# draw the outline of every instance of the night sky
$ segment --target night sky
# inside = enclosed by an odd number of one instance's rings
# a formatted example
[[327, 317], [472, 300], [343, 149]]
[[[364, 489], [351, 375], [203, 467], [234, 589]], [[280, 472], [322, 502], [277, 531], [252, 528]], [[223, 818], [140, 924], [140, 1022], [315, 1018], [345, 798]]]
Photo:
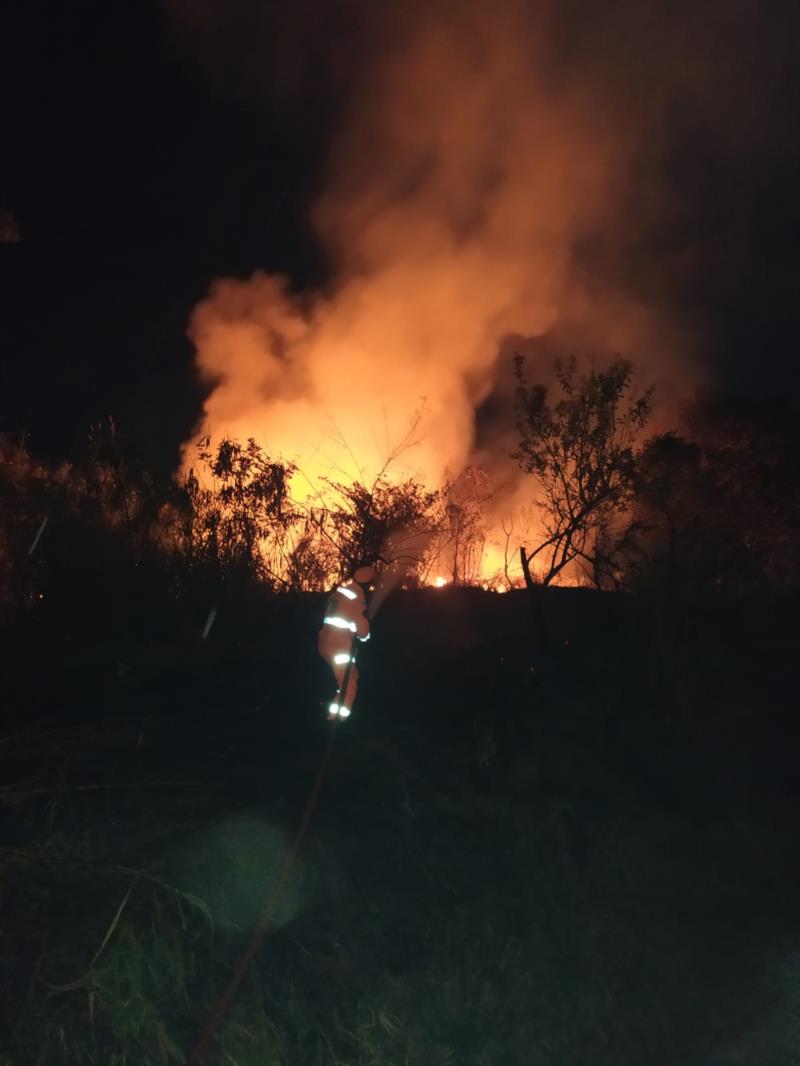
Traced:
[[[17, 221], [22, 240], [0, 247], [0, 432], [26, 430], [34, 450], [56, 457], [78, 446], [90, 424], [111, 414], [156, 465], [169, 470], [200, 411], [201, 392], [192, 369], [192, 346], [184, 334], [189, 314], [216, 276], [246, 277], [258, 268], [287, 274], [298, 289], [326, 281], [327, 261], [307, 222], [309, 204], [323, 186], [325, 163], [340, 114], [359, 86], [349, 67], [381, 27], [355, 18], [347, 7], [308, 6], [292, 19], [278, 5], [234, 3], [210, 64], [207, 41], [197, 44], [173, 5], [81, 2], [4, 15], [0, 205]], [[797, 190], [800, 186], [795, 16], [788, 5], [773, 4], [751, 65], [747, 53], [729, 55], [730, 66], [753, 80], [753, 101], [764, 114], [765, 135], [722, 150], [684, 112], [671, 114], [668, 147], [652, 159], [643, 152], [640, 167], [672, 190], [672, 209], [666, 216], [650, 208], [645, 190], [630, 210], [642, 223], [613, 267], [682, 323], [699, 323], [718, 386], [735, 392], [784, 397], [799, 386], [796, 352], [800, 310]], [[586, 269], [609, 269], [608, 249], [589, 246], [581, 252]]]

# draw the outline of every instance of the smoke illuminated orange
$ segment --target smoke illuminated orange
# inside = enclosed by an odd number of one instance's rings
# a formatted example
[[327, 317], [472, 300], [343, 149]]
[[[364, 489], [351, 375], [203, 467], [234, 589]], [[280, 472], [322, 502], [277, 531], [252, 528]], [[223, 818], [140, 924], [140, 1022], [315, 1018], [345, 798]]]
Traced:
[[[332, 155], [326, 190], [315, 207], [314, 224], [337, 269], [328, 289], [297, 298], [280, 278], [258, 273], [246, 280], [219, 280], [192, 315], [189, 332], [197, 350], [197, 367], [210, 386], [199, 434], [256, 439], [271, 455], [298, 463], [293, 493], [303, 499], [324, 492], [322, 479], [370, 481], [420, 415], [413, 443], [394, 460], [389, 474], [439, 488], [475, 458], [475, 410], [497, 389], [500, 346], [508, 336], [537, 337], [556, 331], [578, 344], [636, 355], [649, 351], [646, 385], [669, 350], [664, 325], [622, 290], [598, 284], [591, 293], [575, 278], [574, 248], [586, 234], [612, 231], [624, 215], [620, 195], [630, 132], [601, 120], [581, 85], [556, 83], [546, 75], [547, 29], [509, 5], [482, 5], [460, 22], [418, 13], [415, 31], [376, 56]], [[514, 538], [503, 534], [499, 520], [530, 501], [531, 486], [520, 483], [506, 457], [514, 444], [510, 408], [507, 432], [480, 459], [505, 468], [505, 498], [497, 501], [480, 571], [488, 578], [518, 577], [515, 545], [536, 532], [517, 521]]]

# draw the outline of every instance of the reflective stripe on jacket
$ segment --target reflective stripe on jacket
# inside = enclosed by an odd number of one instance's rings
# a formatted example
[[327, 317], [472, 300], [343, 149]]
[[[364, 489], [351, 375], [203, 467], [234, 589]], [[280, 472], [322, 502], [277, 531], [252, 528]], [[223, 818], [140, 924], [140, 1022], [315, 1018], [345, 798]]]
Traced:
[[363, 642], [370, 638], [370, 626], [366, 614], [366, 599], [362, 587], [351, 580], [337, 588], [328, 600], [323, 624], [336, 628], [347, 630]]

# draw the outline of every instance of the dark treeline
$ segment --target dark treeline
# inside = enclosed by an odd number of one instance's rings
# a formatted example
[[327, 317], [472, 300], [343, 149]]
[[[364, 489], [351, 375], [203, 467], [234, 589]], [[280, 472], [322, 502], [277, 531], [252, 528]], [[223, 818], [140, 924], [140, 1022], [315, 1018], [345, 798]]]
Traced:
[[[215, 626], [213, 645], [237, 648], [278, 613], [295, 610], [295, 592], [323, 592], [362, 559], [378, 559], [392, 530], [425, 531], [427, 548], [409, 569], [403, 584], [414, 587], [443, 572], [455, 584], [477, 584], [492, 488], [487, 474], [475, 467], [437, 493], [409, 481], [393, 484], [388, 466], [370, 485], [328, 483], [326, 496], [299, 503], [291, 495], [292, 466], [267, 456], [254, 441], [199, 445], [193, 469], [173, 479], [156, 478], [110, 421], [90, 432], [82, 456], [56, 465], [39, 462], [20, 441], [0, 438], [0, 626], [9, 655], [5, 695], [19, 692], [27, 714], [38, 700], [48, 706], [51, 680], [63, 696], [70, 683], [135, 676], [138, 664], [176, 661], [169, 649], [194, 647], [206, 627]], [[692, 440], [675, 433], [633, 439], [649, 416], [649, 398], [632, 395], [630, 365], [621, 362], [577, 376], [575, 363], [559, 367], [561, 391], [527, 384], [520, 361], [517, 407], [521, 462], [542, 518], [541, 543], [522, 546], [536, 623], [530, 638], [538, 647], [550, 639], [539, 596], [553, 579], [644, 597], [659, 618], [699, 604], [793, 596], [800, 580], [800, 481], [800, 449], [794, 420], [709, 399], [695, 410]], [[518, 550], [509, 540], [505, 569]]]
[[[50, 610], [79, 611], [90, 607], [113, 629], [120, 604], [123, 616], [161, 604], [160, 613], [202, 610], [209, 603], [279, 592], [323, 591], [361, 559], [378, 557], [391, 530], [430, 530], [432, 545], [409, 575], [410, 583], [425, 582], [434, 564], [456, 584], [477, 583], [489, 505], [497, 496], [485, 472], [472, 467], [437, 493], [409, 481], [394, 484], [388, 466], [370, 485], [325, 483], [325, 495], [301, 503], [292, 498], [293, 465], [268, 456], [256, 442], [226, 441], [197, 448], [196, 469], [174, 480], [156, 479], [110, 423], [93, 429], [82, 457], [56, 465], [37, 462], [22, 442], [0, 438], [0, 624], [14, 628], [31, 613], [43, 618]], [[797, 421], [764, 411], [740, 411], [709, 401], [695, 410], [694, 439], [672, 432], [646, 438], [643, 432], [650, 413], [650, 398], [630, 395], [631, 365], [621, 362], [577, 378], [574, 364], [560, 369], [561, 399], [551, 401], [543, 385], [528, 386], [520, 363], [517, 414], [521, 443], [517, 456], [543, 520], [540, 543], [526, 546], [533, 581], [546, 585], [565, 576], [568, 583], [625, 591], [658, 590], [665, 595], [694, 597], [719, 592], [734, 595], [797, 588], [799, 577], [800, 490], [796, 473], [800, 463]]]

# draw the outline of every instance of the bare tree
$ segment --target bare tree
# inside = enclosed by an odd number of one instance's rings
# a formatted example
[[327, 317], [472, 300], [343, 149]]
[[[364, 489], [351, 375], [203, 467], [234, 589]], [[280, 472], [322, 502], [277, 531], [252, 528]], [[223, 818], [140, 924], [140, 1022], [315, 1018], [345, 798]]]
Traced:
[[390, 535], [398, 530], [419, 530], [431, 527], [434, 521], [432, 513], [439, 494], [425, 490], [412, 479], [395, 485], [384, 476], [379, 476], [370, 486], [358, 482], [348, 485], [332, 483], [331, 487], [337, 494], [340, 502], [329, 510], [326, 515], [330, 538], [337, 546], [342, 575], [350, 572], [357, 565], [364, 562], [375, 563], [380, 560], [383, 547]]
[[442, 512], [439, 523], [441, 529], [439, 552], [449, 559], [452, 584], [473, 583], [478, 579], [486, 541], [487, 509], [496, 494], [496, 488], [484, 467], [470, 465], [454, 480], [449, 482], [442, 491]]
[[418, 432], [423, 412], [422, 408], [413, 414], [403, 437], [388, 452], [376, 474], [371, 479], [359, 464], [343, 436], [339, 434], [339, 443], [344, 446], [359, 473], [359, 477], [352, 481], [344, 470], [338, 471], [346, 480], [329, 477], [320, 479], [311, 502], [296, 506], [306, 515], [302, 534], [289, 562], [295, 567], [294, 585], [309, 588], [309, 576], [313, 578], [312, 587], [322, 587], [351, 573], [356, 566], [365, 563], [376, 564], [379, 571], [397, 560], [384, 558], [389, 540], [431, 532], [435, 524], [434, 510], [439, 500], [439, 493], [426, 491], [415, 477], [396, 478], [395, 471], [401, 461], [419, 442]]
[[540, 489], [538, 502], [545, 534], [540, 544], [530, 552], [521, 546], [520, 555], [526, 583], [530, 589], [535, 583], [531, 568], [535, 560], [540, 566], [539, 584], [547, 586], [575, 560], [587, 564], [589, 573], [596, 575], [603, 571], [602, 561], [608, 557], [608, 543], [617, 518], [629, 510], [633, 487], [636, 439], [650, 415], [652, 389], [636, 396], [631, 387], [632, 365], [619, 357], [604, 370], [591, 367], [585, 375], [578, 375], [576, 359], [556, 363], [556, 380], [561, 396], [551, 403], [546, 385], [528, 383], [522, 356], [515, 357], [517, 384], [515, 403], [520, 444], [514, 456], [524, 471], [533, 475]]
[[512, 583], [509, 572], [510, 560], [510, 548], [511, 538], [514, 528], [514, 520], [512, 515], [502, 519], [501, 525], [505, 539], [504, 544], [504, 575], [507, 586], [511, 587]]

